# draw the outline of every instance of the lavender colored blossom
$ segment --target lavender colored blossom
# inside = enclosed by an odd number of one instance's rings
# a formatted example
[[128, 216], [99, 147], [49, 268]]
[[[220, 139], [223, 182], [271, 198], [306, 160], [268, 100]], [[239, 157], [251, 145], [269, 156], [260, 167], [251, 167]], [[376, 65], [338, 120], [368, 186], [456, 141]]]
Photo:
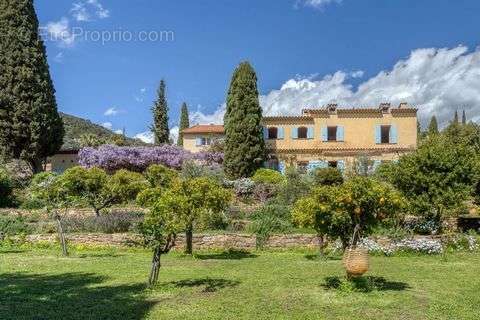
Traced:
[[85, 148], [79, 151], [79, 161], [80, 165], [87, 168], [98, 167], [110, 172], [122, 169], [125, 169], [138, 172], [142, 172], [148, 168], [151, 164], [161, 164], [173, 169], [181, 169], [183, 162], [189, 160], [197, 160], [204, 162], [208, 165], [219, 163], [223, 160], [223, 154], [219, 154], [203, 153], [195, 154], [178, 147], [169, 145], [165, 145], [154, 147], [123, 147], [108, 145], [104, 145], [97, 149], [93, 148]]

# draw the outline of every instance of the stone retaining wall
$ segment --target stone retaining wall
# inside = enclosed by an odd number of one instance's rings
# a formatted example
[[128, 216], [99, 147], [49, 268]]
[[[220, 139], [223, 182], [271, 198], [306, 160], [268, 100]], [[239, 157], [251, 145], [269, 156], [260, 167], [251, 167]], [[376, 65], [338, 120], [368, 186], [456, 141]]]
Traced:
[[[193, 244], [194, 248], [199, 250], [218, 249], [224, 249], [250, 250], [255, 249], [256, 240], [255, 236], [246, 234], [224, 234], [208, 235], [194, 235], [193, 240]], [[77, 244], [124, 247], [141, 246], [141, 236], [134, 234], [66, 234], [67, 241], [71, 243]], [[316, 248], [318, 244], [318, 240], [316, 236], [311, 234], [289, 234], [285, 235], [272, 235], [264, 247], [273, 249], [292, 248]], [[50, 234], [48, 235], [30, 235], [26, 237], [26, 241], [34, 243], [37, 242], [57, 242], [57, 234]], [[379, 245], [387, 247], [392, 243], [391, 239], [384, 237], [379, 237], [374, 239]], [[411, 240], [442, 240], [442, 236], [414, 236]], [[176, 242], [176, 249], [181, 251], [184, 247], [185, 241], [184, 235], [179, 235]]]
[[[243, 234], [220, 234], [216, 235], [194, 235], [193, 240], [194, 249], [243, 249], [247, 250], [254, 249], [256, 241], [255, 236]], [[77, 244], [112, 246], [141, 246], [141, 239], [139, 235], [131, 234], [66, 234], [67, 241]], [[290, 248], [299, 247], [312, 248], [316, 246], [317, 242], [315, 235], [293, 234], [291, 235], [275, 235], [270, 238], [266, 245], [269, 248]], [[38, 242], [57, 242], [57, 234], [50, 234], [48, 235], [30, 235], [26, 237], [26, 240], [33, 243]], [[184, 243], [184, 235], [179, 235], [176, 244], [176, 249], [183, 249]]]

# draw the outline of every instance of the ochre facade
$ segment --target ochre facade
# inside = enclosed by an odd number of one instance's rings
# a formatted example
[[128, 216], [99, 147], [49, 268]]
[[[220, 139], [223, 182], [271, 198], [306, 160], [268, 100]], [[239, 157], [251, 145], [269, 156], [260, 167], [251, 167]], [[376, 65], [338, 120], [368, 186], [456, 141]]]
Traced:
[[[385, 161], [396, 161], [400, 155], [416, 150], [417, 144], [417, 109], [403, 103], [398, 106], [393, 107], [389, 104], [384, 104], [374, 108], [339, 108], [335, 105], [329, 105], [321, 109], [305, 109], [300, 116], [263, 117], [264, 135], [268, 156], [266, 166], [283, 171], [286, 166], [296, 166], [311, 169], [330, 166], [337, 167], [342, 170], [353, 168], [356, 161], [361, 157], [365, 159], [374, 167]], [[199, 139], [208, 137], [216, 139], [223, 138], [223, 134], [204, 132], [188, 133], [184, 131], [184, 148], [193, 152], [203, 151], [205, 147], [199, 144]]]
[[[394, 108], [386, 103], [377, 108], [339, 109], [334, 105], [330, 105], [323, 109], [306, 109], [301, 116], [293, 117], [265, 117], [264, 120], [266, 145], [269, 155], [270, 166], [275, 166], [276, 161], [281, 170], [285, 165], [299, 165], [307, 167], [316, 167], [337, 166], [341, 169], [352, 168], [355, 160], [362, 156], [368, 158], [375, 166], [384, 161], [397, 160], [400, 155], [415, 150], [417, 143], [417, 110], [404, 104]], [[301, 128], [307, 128], [309, 135], [300, 138], [295, 132]], [[272, 128], [277, 128], [277, 138], [269, 137]], [[337, 131], [337, 136], [329, 137], [329, 128]], [[341, 138], [338, 133], [341, 129]], [[389, 140], [384, 142], [383, 138]]]
[[204, 151], [208, 148], [208, 144], [202, 144], [201, 141], [213, 141], [216, 139], [223, 139], [225, 135], [216, 133], [184, 133], [183, 140], [183, 148], [194, 153]]

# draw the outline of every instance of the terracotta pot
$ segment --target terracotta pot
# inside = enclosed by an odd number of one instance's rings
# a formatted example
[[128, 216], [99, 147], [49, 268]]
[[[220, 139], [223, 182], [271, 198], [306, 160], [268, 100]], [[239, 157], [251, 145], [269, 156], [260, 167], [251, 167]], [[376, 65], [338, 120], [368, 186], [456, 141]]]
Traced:
[[343, 258], [343, 264], [349, 277], [356, 277], [361, 276], [367, 272], [369, 268], [369, 257], [367, 249], [359, 248], [351, 249], [353, 248], [348, 248], [345, 252]]

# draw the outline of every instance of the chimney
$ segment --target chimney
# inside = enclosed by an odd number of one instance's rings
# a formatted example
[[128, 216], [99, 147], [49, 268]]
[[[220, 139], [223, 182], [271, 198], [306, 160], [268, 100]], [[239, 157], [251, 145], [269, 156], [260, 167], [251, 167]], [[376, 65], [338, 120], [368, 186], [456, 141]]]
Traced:
[[329, 112], [335, 112], [338, 106], [338, 104], [332, 103], [326, 105], [328, 106], [326, 107]]
[[403, 108], [407, 108], [408, 107], [408, 103], [404, 102], [401, 102], [398, 107], [399, 109]]
[[379, 108], [381, 111], [386, 113], [387, 112], [388, 112], [391, 106], [391, 104], [389, 103], [381, 103], [379, 107]]

